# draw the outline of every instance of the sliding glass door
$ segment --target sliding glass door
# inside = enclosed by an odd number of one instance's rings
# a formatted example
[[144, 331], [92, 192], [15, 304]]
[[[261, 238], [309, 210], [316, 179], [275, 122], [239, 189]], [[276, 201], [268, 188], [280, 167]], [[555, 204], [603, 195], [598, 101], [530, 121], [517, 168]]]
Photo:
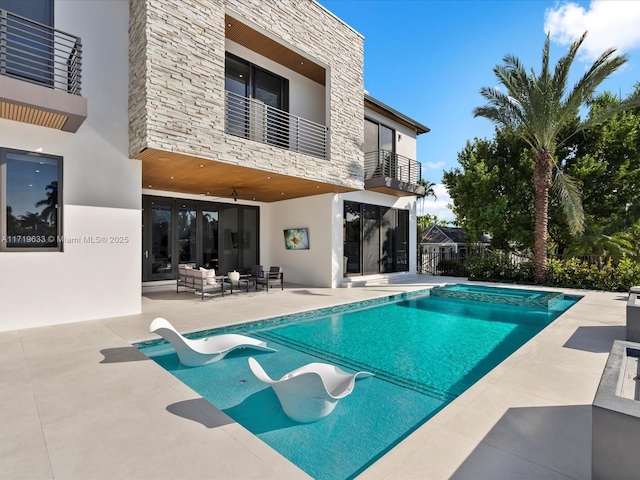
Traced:
[[344, 209], [344, 275], [349, 276], [408, 271], [409, 211], [355, 202], [344, 202]]
[[163, 280], [176, 278], [178, 265], [189, 265], [195, 269], [199, 267], [214, 268], [224, 274], [231, 270], [246, 271], [259, 262], [259, 208], [251, 206], [223, 204], [161, 197], [143, 196], [143, 281]]

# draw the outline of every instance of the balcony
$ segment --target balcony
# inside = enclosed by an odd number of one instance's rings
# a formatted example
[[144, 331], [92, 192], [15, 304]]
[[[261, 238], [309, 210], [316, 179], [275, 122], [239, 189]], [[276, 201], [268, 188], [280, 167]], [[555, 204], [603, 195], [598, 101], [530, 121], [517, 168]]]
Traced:
[[81, 38], [0, 9], [0, 118], [38, 125], [70, 132], [76, 132], [87, 116], [87, 100], [81, 96], [82, 58]]
[[327, 127], [270, 106], [256, 99], [244, 97], [226, 90], [225, 119], [225, 130], [227, 134], [293, 151], [323, 159], [327, 159]]
[[377, 150], [365, 154], [364, 171], [365, 189], [399, 196], [424, 195], [425, 188], [418, 184], [421, 177], [421, 164], [415, 160], [410, 159], [387, 150]]

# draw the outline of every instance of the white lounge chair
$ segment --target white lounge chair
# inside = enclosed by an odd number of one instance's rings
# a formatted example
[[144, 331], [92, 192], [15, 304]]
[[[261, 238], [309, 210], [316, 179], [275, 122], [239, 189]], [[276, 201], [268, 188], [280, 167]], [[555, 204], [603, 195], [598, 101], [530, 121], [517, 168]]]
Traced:
[[274, 352], [275, 350], [267, 346], [265, 342], [247, 336], [236, 334], [224, 334], [198, 339], [188, 339], [181, 335], [166, 319], [159, 317], [152, 321], [149, 328], [150, 333], [156, 333], [172, 344], [179, 358], [181, 364], [191, 367], [201, 366], [221, 360], [229, 353], [237, 349], [248, 348], [264, 351]]
[[330, 414], [336, 406], [339, 400], [350, 394], [353, 390], [356, 378], [372, 376], [374, 374], [367, 372], [347, 373], [335, 366], [323, 363], [311, 363], [292, 371], [276, 381], [270, 378], [259, 363], [251, 356], [248, 361], [251, 370], [258, 380], [270, 385], [276, 394], [286, 415], [293, 420], [302, 423], [308, 423], [316, 421]]

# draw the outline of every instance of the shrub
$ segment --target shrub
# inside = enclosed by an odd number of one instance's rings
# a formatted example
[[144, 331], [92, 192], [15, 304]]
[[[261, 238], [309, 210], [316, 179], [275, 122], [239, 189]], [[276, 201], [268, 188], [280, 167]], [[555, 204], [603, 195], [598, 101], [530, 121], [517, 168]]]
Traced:
[[456, 260], [441, 259], [437, 266], [437, 272], [439, 275], [459, 277], [469, 277], [469, 271], [465, 265], [461, 262]]
[[468, 263], [469, 279], [484, 281], [493, 281], [515, 283], [532, 283], [533, 279], [533, 263], [529, 261], [518, 263], [511, 261], [506, 255], [488, 255], [490, 256], [472, 257]]

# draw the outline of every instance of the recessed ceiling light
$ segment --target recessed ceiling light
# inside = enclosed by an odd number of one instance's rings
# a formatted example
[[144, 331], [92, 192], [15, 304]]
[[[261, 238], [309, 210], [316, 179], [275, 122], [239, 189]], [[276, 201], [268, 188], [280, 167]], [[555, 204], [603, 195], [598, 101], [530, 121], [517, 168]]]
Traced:
[[211, 194], [209, 193], [211, 192], [206, 192], [207, 195]]
[[256, 198], [254, 197], [251, 199], [256, 200]]
[[40, 170], [36, 169], [35, 171], [36, 173], [40, 173]]
[[267, 176], [268, 181], [270, 179], [272, 178], [269, 176]]
[[232, 23], [228, 23], [227, 26], [230, 27], [232, 26]]
[[148, 188], [152, 188], [152, 185], [148, 185]]
[[31, 184], [28, 185], [29, 187], [33, 187], [33, 185]]
[[302, 61], [299, 63], [302, 65], [304, 65], [304, 62]]
[[198, 165], [202, 168], [205, 166], [202, 164]]
[[174, 176], [169, 177], [172, 179], [174, 179]]

